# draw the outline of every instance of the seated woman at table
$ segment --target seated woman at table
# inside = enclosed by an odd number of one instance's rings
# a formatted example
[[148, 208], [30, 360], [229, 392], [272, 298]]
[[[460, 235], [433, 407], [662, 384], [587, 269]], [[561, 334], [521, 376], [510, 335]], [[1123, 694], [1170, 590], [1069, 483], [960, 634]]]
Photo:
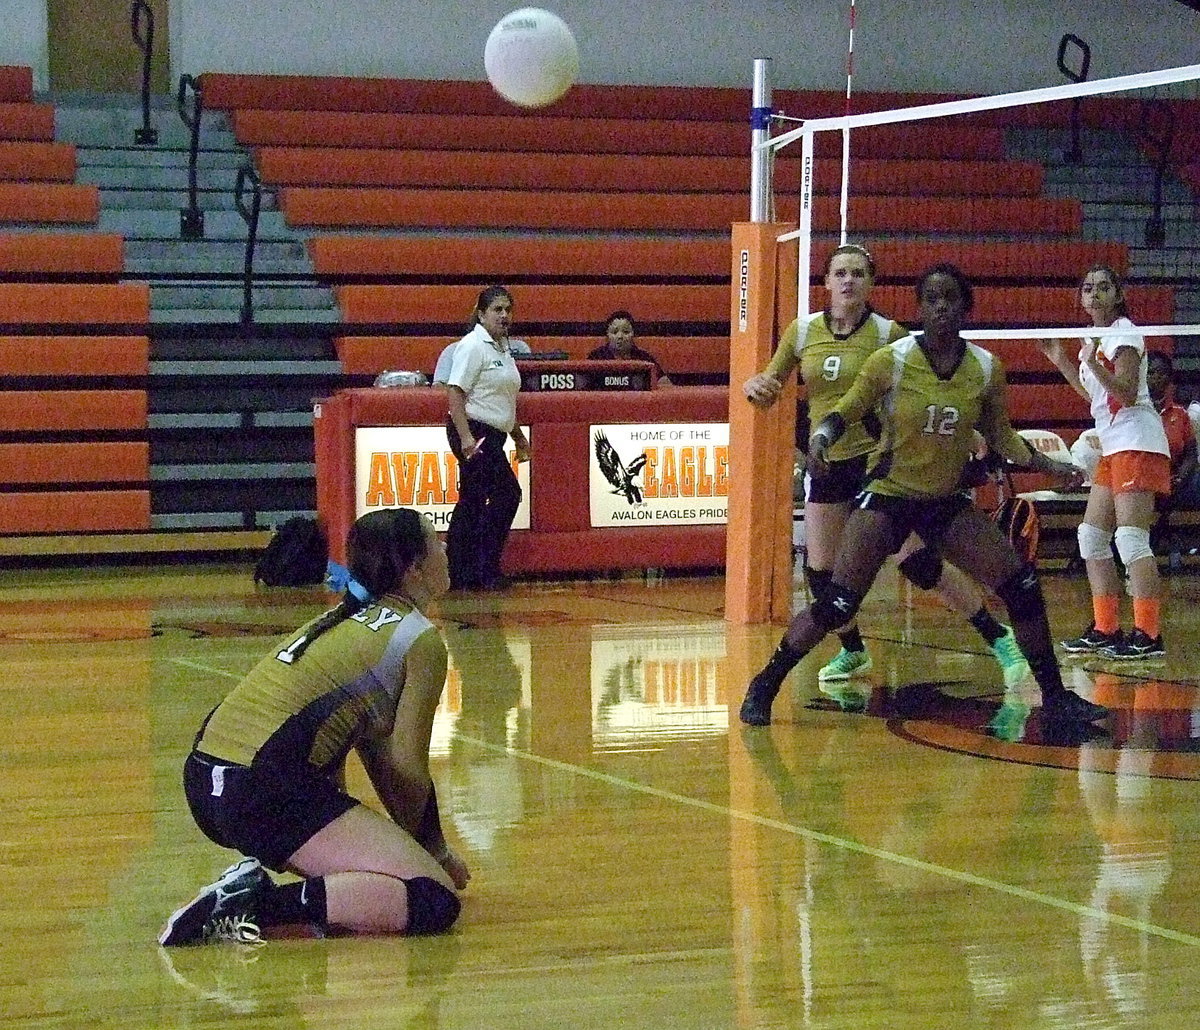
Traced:
[[594, 360], [630, 360], [645, 361], [654, 365], [658, 375], [657, 386], [669, 386], [673, 384], [655, 357], [635, 345], [635, 325], [633, 317], [628, 311], [618, 310], [609, 315], [605, 323], [606, 342], [588, 353], [588, 358]]

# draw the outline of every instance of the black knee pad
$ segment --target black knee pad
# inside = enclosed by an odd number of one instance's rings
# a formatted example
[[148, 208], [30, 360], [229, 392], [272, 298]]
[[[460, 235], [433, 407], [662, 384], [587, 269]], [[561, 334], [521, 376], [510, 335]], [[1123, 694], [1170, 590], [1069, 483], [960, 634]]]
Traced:
[[805, 564], [804, 570], [807, 583], [815, 601], [827, 595], [832, 582], [832, 570], [816, 570]]
[[1032, 565], [1026, 564], [996, 588], [996, 594], [1003, 601], [1013, 621], [1036, 616], [1045, 610], [1044, 599], [1036, 572]]
[[408, 919], [405, 934], [412, 935], [439, 933], [447, 930], [455, 923], [461, 908], [461, 902], [454, 892], [431, 878], [417, 877], [403, 880], [407, 891]]
[[942, 575], [943, 566], [941, 557], [938, 553], [927, 546], [922, 546], [900, 562], [898, 566], [899, 571], [914, 585], [923, 590], [931, 590], [936, 586]]
[[810, 610], [810, 614], [817, 627], [827, 633], [854, 620], [863, 598], [846, 587], [831, 581], [824, 596], [817, 596]]

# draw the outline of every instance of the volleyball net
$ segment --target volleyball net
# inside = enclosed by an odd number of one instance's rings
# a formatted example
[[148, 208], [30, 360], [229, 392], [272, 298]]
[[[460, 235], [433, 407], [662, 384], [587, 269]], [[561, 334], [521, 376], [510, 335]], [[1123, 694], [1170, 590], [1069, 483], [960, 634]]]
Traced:
[[[1046, 338], [1073, 339], [1119, 332], [1093, 329], [1080, 305], [1079, 283], [1092, 265], [1108, 265], [1123, 279], [1130, 315], [1151, 348], [1175, 352], [1177, 372], [1200, 372], [1200, 246], [1194, 211], [1200, 175], [1200, 64], [997, 95], [955, 99], [858, 93], [851, 114], [838, 94], [781, 96], [783, 113], [772, 105], [769, 62], [755, 62], [750, 224], [735, 227], [731, 347], [731, 398], [738, 397], [748, 362], [736, 349], [764, 351], [763, 337], [829, 302], [821, 281], [827, 256], [844, 241], [868, 248], [878, 269], [871, 303], [876, 311], [918, 329], [917, 280], [924, 269], [945, 261], [960, 267], [974, 286], [975, 303], [965, 335], [998, 353], [1009, 372], [1009, 412], [1018, 427], [1054, 429], [1070, 441], [1087, 425], [1089, 412], [1031, 341]], [[777, 530], [756, 513], [737, 526], [731, 502], [726, 609], [739, 621], [757, 621], [768, 609], [753, 600], [756, 591], [772, 589], [762, 574], [751, 588], [730, 581], [757, 575], [736, 553]], [[731, 399], [731, 433], [738, 432], [758, 471], [781, 459], [783, 444], [758, 443], [761, 426], [734, 426], [744, 415]], [[740, 484], [735, 472], [730, 488], [745, 495], [742, 510], [767, 511], [763, 484]], [[755, 326], [753, 301], [774, 295], [775, 313]], [[786, 104], [814, 101], [816, 118], [786, 118]], [[769, 251], [774, 247], [755, 290], [756, 247]], [[784, 590], [782, 568], [774, 577]]]
[[[1147, 336], [1196, 336], [1200, 330], [1175, 316], [1190, 313], [1200, 322], [1200, 294], [1183, 296], [1176, 304], [1165, 294], [1178, 285], [1185, 292], [1200, 270], [1200, 234], [1193, 227], [1195, 197], [1199, 188], [1200, 64], [1137, 74], [1016, 92], [809, 119], [779, 134], [763, 133], [755, 141], [755, 160], [768, 170], [751, 179], [766, 184], [768, 220], [796, 222], [796, 229], [779, 237], [779, 243], [796, 241], [797, 313], [819, 309], [825, 302], [818, 284], [827, 256], [841, 242], [861, 243], [874, 254], [882, 287], [873, 300], [875, 307], [910, 325], [917, 314], [912, 284], [922, 269], [940, 261], [954, 262], [983, 290], [973, 317], [969, 338], [999, 340], [1080, 336], [1082, 327], [1074, 287], [1091, 264], [1108, 264], [1133, 285], [1132, 312]], [[1070, 157], [1072, 119], [1078, 120], [1083, 141], [1073, 162]], [[789, 122], [772, 114], [772, 129]], [[868, 94], [857, 103], [879, 102]]]

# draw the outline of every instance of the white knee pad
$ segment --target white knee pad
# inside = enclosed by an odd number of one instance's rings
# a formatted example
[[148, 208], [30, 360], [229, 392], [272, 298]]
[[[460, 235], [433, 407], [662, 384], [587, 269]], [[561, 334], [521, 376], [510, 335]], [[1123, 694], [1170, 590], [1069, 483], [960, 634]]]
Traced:
[[1078, 544], [1081, 557], [1086, 560], [1111, 560], [1111, 543], [1114, 535], [1084, 521], [1080, 524], [1077, 531]]
[[1118, 552], [1123, 562], [1127, 568], [1135, 562], [1142, 559], [1154, 557], [1150, 542], [1150, 534], [1148, 530], [1130, 526], [1119, 526], [1116, 530], [1114, 536]]

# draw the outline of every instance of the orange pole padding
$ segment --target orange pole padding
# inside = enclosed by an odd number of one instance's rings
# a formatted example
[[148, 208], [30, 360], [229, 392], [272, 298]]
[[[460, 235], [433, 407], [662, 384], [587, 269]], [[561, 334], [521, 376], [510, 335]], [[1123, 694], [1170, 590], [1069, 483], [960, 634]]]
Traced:
[[779, 245], [776, 238], [792, 227], [775, 223], [735, 223], [732, 228], [732, 277], [729, 416], [730, 428], [730, 471], [727, 537], [725, 620], [740, 624], [787, 620], [790, 614], [792, 590], [791, 528], [794, 451], [795, 386], [790, 382], [777, 404], [765, 411], [752, 406], [744, 397], [741, 384], [768, 364], [781, 328], [796, 317], [795, 244]]

